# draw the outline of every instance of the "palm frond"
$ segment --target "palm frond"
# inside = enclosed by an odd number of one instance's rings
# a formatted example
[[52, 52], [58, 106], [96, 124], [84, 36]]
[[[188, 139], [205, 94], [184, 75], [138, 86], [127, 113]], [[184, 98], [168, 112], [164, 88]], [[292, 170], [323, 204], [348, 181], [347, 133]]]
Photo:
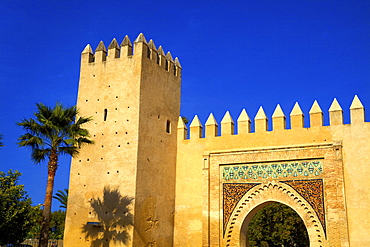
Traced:
[[27, 146], [33, 148], [38, 148], [44, 146], [45, 144], [43, 139], [30, 133], [26, 133], [19, 137], [19, 141], [17, 144], [21, 147], [25, 147]]
[[94, 144], [94, 141], [93, 141], [89, 139], [84, 137], [81, 137], [77, 139], [78, 147], [80, 147], [85, 144]]
[[89, 117], [82, 117], [76, 118], [78, 111], [77, 106], [68, 107], [64, 107], [61, 103], [57, 102], [53, 108], [46, 106], [41, 103], [36, 104], [37, 110], [34, 114], [35, 118], [24, 119], [17, 124], [27, 131], [19, 139], [18, 145], [22, 147], [29, 147], [32, 151], [32, 159], [37, 163], [43, 161], [50, 152], [50, 150], [55, 150], [60, 154], [68, 154], [72, 156], [76, 155], [81, 145], [85, 143], [89, 144], [94, 142], [88, 139], [90, 135], [87, 129], [82, 128], [81, 125], [87, 123], [93, 119]]
[[75, 123], [75, 125], [80, 126], [91, 121], [92, 119], [92, 117], [79, 117]]
[[67, 208], [68, 196], [68, 189], [64, 189], [64, 191], [60, 190], [58, 190], [58, 191], [53, 198], [58, 200], [61, 204], [60, 207], [63, 208]]
[[34, 148], [31, 154], [32, 160], [37, 164], [45, 160], [49, 155], [51, 151], [51, 149], [42, 149]]
[[67, 154], [71, 156], [71, 157], [75, 157], [79, 152], [78, 147], [74, 146], [67, 146], [65, 147], [59, 147], [59, 153], [64, 155]]

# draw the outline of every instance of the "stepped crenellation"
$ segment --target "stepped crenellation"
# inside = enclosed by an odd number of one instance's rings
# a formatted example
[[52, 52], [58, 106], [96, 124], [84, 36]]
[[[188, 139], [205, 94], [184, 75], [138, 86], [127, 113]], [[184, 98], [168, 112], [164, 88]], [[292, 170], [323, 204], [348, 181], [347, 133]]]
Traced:
[[[180, 139], [189, 139], [197, 138], [218, 137], [218, 124], [212, 112], [208, 118], [205, 123], [204, 136], [203, 133], [203, 125], [196, 114], [189, 126], [190, 132], [188, 137], [188, 130], [182, 118], [179, 118], [178, 131], [178, 135]], [[351, 124], [365, 123], [365, 112], [364, 107], [356, 94], [350, 107], [350, 112]], [[328, 111], [330, 126], [343, 125], [343, 111], [337, 99], [335, 97]], [[324, 114], [318, 102], [315, 100], [309, 112], [310, 128], [320, 127], [324, 125]], [[286, 122], [286, 117], [280, 105], [278, 103], [272, 115], [272, 131], [285, 130], [287, 129]], [[304, 128], [304, 115], [297, 101], [290, 113], [290, 129], [295, 129]], [[268, 132], [268, 122], [269, 120], [262, 106], [261, 105], [254, 119], [254, 132]], [[251, 129], [252, 121], [247, 113], [247, 112], [244, 108], [237, 119], [238, 135], [252, 133]], [[229, 111], [227, 111], [220, 123], [221, 127], [220, 136], [234, 135], [236, 132], [233, 119]]]
[[133, 46], [127, 34], [119, 45], [115, 38], [112, 40], [107, 49], [103, 41], [100, 41], [94, 52], [90, 44], [86, 45], [82, 53], [81, 63], [93, 64], [101, 62], [107, 62], [122, 59], [135, 59], [135, 57], [145, 57], [151, 60], [159, 66], [176, 76], [181, 76], [181, 70], [182, 68], [178, 58], [173, 59], [172, 55], [169, 51], [165, 54], [163, 47], [159, 45], [158, 49], [157, 49], [152, 38], [148, 43], [145, 37], [141, 32], [135, 40]]

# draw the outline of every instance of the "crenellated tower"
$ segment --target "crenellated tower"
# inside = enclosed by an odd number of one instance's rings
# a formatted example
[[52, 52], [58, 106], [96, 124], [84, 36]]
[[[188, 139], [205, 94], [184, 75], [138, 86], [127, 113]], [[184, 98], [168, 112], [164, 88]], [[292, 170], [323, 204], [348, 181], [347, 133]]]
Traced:
[[77, 106], [82, 116], [91, 116], [94, 120], [85, 128], [89, 129], [95, 144], [84, 148], [79, 156], [72, 161], [70, 176], [69, 196], [65, 235], [65, 246], [90, 246], [98, 242], [104, 246], [171, 246], [173, 239], [173, 227], [174, 221], [176, 149], [178, 120], [180, 105], [181, 68], [178, 58], [173, 59], [169, 51], [166, 56], [161, 46], [157, 49], [153, 41], [147, 42], [143, 34], [139, 34], [133, 45], [127, 35], [120, 45], [114, 38], [107, 50], [102, 40], [93, 53], [91, 45], [86, 46], [81, 55], [81, 64]]

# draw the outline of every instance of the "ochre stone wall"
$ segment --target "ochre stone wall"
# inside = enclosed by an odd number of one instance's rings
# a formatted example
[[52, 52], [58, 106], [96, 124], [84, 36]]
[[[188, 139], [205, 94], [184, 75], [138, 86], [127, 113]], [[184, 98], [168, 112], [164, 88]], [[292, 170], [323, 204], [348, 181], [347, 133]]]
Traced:
[[165, 54], [160, 46], [157, 51], [153, 41], [147, 42], [141, 33], [135, 41], [133, 47], [127, 35], [120, 46], [114, 39], [107, 49], [101, 41], [94, 54], [89, 44], [82, 53], [81, 62], [81, 71], [77, 106], [80, 110], [81, 115], [94, 117], [92, 123], [87, 126], [95, 143], [83, 149], [80, 155], [72, 161], [69, 190], [69, 196], [65, 235], [65, 246], [169, 246], [173, 245], [175, 181], [177, 126], [180, 106], [181, 67], [177, 59], [173, 60], [170, 53]]
[[[285, 203], [299, 213], [308, 228], [312, 246], [370, 246], [370, 223], [365, 216], [370, 213], [370, 192], [368, 191], [370, 170], [367, 166], [369, 158], [370, 123], [364, 122], [364, 109], [356, 96], [351, 107], [351, 124], [343, 124], [343, 116], [339, 103], [335, 100], [329, 110], [330, 126], [323, 126], [323, 113], [316, 101], [310, 111], [310, 128], [303, 128], [303, 114], [297, 103], [291, 113], [291, 129], [286, 129], [285, 116], [279, 105], [272, 116], [273, 130], [267, 131], [267, 117], [261, 107], [255, 118], [254, 123], [255, 132], [251, 132], [251, 120], [244, 110], [237, 119], [238, 133], [237, 135], [232, 118], [227, 111], [221, 122], [221, 132], [218, 136], [218, 124], [212, 113], [205, 124], [205, 129], [196, 115], [190, 125], [188, 130], [180, 121], [179, 130], [177, 166], [175, 230], [175, 246], [216, 246], [238, 246], [247, 242], [243, 233], [246, 222], [251, 219], [250, 211], [255, 213], [254, 207], [273, 201]], [[256, 184], [263, 188], [274, 182], [279, 189], [289, 185], [291, 195], [294, 195], [291, 201], [284, 199], [287, 193], [273, 195], [260, 193], [258, 200], [250, 199], [247, 206], [243, 206], [244, 216], [237, 212], [247, 194], [249, 188]], [[316, 179], [322, 180], [322, 205], [313, 205], [319, 190], [311, 191], [315, 199], [310, 201], [304, 191], [311, 186], [293, 187], [297, 184], [307, 184]], [[235, 184], [245, 188], [225, 190], [224, 184]], [[321, 232], [310, 230], [310, 225], [316, 225]], [[298, 207], [299, 204], [309, 204], [307, 209]], [[235, 219], [234, 225], [230, 226], [231, 219]], [[282, 169], [280, 174], [276, 173], [277, 169]], [[234, 228], [229, 235], [230, 227]], [[305, 202], [297, 203], [297, 199]], [[313, 215], [313, 220], [307, 212]], [[317, 166], [311, 164], [317, 162]]]
[[304, 115], [297, 102], [289, 115], [291, 126], [287, 130], [286, 117], [279, 104], [271, 117], [272, 130], [268, 130], [269, 119], [261, 106], [253, 123], [244, 109], [235, 123], [230, 113], [226, 113], [219, 126], [212, 113], [203, 125], [196, 115], [188, 129], [179, 117], [180, 107], [181, 66], [177, 58], [173, 59], [170, 53], [165, 54], [162, 47], [156, 47], [151, 39], [148, 43], [141, 33], [132, 45], [127, 35], [120, 46], [114, 38], [107, 51], [102, 41], [93, 53], [89, 44], [82, 53], [78, 101], [81, 116], [93, 116], [93, 121], [85, 127], [89, 129], [96, 144], [82, 148], [80, 155], [72, 160], [65, 234], [65, 246], [244, 246], [248, 245], [246, 230], [251, 219], [258, 210], [274, 201], [286, 204], [298, 213], [307, 227], [311, 246], [370, 246], [370, 168], [370, 123], [365, 122], [364, 108], [356, 95], [350, 108], [351, 124], [343, 124], [343, 112], [336, 98], [329, 109], [330, 125], [322, 126], [325, 115], [316, 100], [309, 112], [310, 124], [308, 128], [304, 126]]

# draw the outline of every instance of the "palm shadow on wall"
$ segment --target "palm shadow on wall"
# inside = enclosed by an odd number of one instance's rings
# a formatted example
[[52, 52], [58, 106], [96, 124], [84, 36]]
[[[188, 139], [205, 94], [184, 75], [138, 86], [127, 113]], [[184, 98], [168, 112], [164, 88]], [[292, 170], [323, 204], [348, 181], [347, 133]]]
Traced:
[[91, 247], [108, 247], [111, 241], [118, 245], [127, 244], [130, 240], [130, 236], [128, 232], [133, 226], [133, 216], [130, 212], [130, 206], [133, 200], [133, 198], [126, 196], [122, 196], [117, 189], [110, 189], [109, 187], [105, 187], [103, 191], [103, 198], [94, 198], [89, 202], [93, 211], [88, 213], [95, 215], [98, 222], [90, 224], [83, 225], [82, 231], [85, 235], [85, 239], [91, 242]]

